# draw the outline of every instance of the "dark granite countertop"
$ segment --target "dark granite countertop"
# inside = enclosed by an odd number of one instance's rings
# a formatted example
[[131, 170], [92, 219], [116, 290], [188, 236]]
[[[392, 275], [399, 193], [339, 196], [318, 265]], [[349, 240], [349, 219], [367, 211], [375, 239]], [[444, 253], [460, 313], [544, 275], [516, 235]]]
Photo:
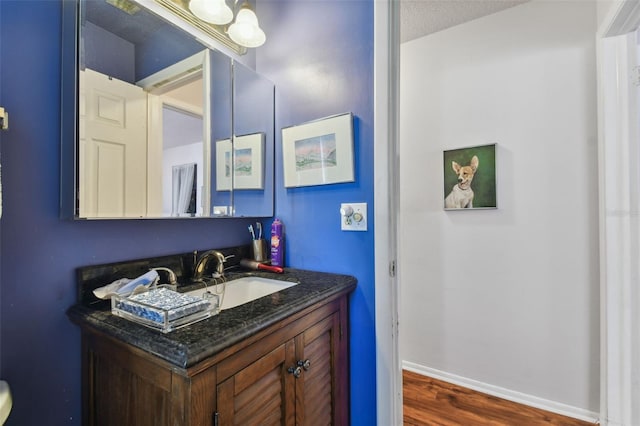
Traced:
[[300, 282], [300, 284], [231, 309], [225, 310], [212, 317], [165, 334], [161, 332], [111, 314], [110, 307], [102, 306], [98, 308], [79, 303], [68, 310], [67, 314], [72, 321], [81, 326], [87, 326], [148, 352], [179, 367], [186, 368], [214, 355], [240, 341], [285, 318], [333, 295], [352, 291], [358, 281], [352, 276], [286, 268], [284, 274], [276, 274], [260, 272], [252, 272], [244, 274], [233, 274], [237, 277], [251, 275]]

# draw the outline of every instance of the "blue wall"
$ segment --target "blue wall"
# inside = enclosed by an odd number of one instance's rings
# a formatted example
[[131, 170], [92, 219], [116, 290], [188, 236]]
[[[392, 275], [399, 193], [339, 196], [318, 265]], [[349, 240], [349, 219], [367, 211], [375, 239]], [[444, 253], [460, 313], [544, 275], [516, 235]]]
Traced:
[[[376, 420], [374, 267], [373, 198], [374, 191], [373, 160], [373, 2], [368, 0], [354, 1], [309, 1], [293, 0], [260, 3], [257, 11], [268, 41], [256, 51], [256, 69], [276, 84], [276, 214], [285, 224], [286, 265], [299, 268], [352, 274], [358, 278], [358, 286], [350, 302], [351, 340], [351, 416], [353, 425], [374, 425]], [[332, 115], [351, 111], [355, 117], [355, 182], [323, 186], [285, 189], [283, 184], [281, 128]], [[339, 210], [341, 202], [367, 202], [369, 207], [369, 232], [341, 232]]]
[[[191, 36], [169, 24], [156, 28], [153, 34], [140, 43], [135, 44], [116, 35], [86, 20], [81, 29], [84, 47], [84, 66], [104, 74], [133, 84], [165, 68], [189, 57], [203, 50], [203, 45]], [[134, 15], [129, 25], [147, 25], [147, 21], [137, 22]], [[153, 26], [158, 21], [153, 20]]]
[[67, 319], [65, 310], [75, 302], [76, 287], [74, 269], [79, 266], [248, 243], [247, 220], [187, 220], [68, 221], [59, 219], [60, 169], [60, 55], [61, 4], [57, 0], [1, 0], [0, 5], [0, 94], [0, 104], [10, 110], [11, 128], [2, 134], [2, 171], [3, 213], [1, 221], [0, 297], [1, 377], [10, 383], [15, 404], [7, 425], [80, 425], [81, 396], [80, 381], [80, 330]]
[[166, 68], [203, 50], [203, 46], [194, 38], [186, 36], [184, 32], [170, 25], [166, 25], [160, 32], [159, 30], [154, 33], [154, 37], [147, 39], [146, 42], [136, 46], [135, 64], [136, 78], [136, 82]]
[[101, 73], [132, 84], [136, 83], [135, 64], [135, 56], [136, 50], [135, 45], [126, 40], [87, 21], [81, 28], [84, 48], [83, 47], [84, 55], [80, 59], [80, 66], [83, 70], [85, 67]]
[[[78, 266], [247, 243], [246, 220], [63, 221], [58, 218], [60, 135], [60, 2], [48, 0], [0, 0], [0, 103], [11, 112], [11, 130], [2, 134], [3, 215], [0, 224], [1, 251], [0, 268], [0, 377], [9, 381], [14, 397], [14, 407], [8, 425], [80, 425], [80, 338], [78, 329], [68, 321], [64, 311], [75, 302], [74, 269]], [[286, 264], [294, 267], [353, 274], [360, 282], [351, 300], [351, 354], [352, 424], [375, 425], [374, 259], [373, 202], [373, 1], [297, 1], [267, 2], [257, 10], [269, 40], [257, 52], [257, 70], [276, 83], [276, 213], [286, 223]], [[351, 111], [355, 116], [355, 182], [319, 187], [283, 189], [280, 128], [329, 115]], [[369, 202], [369, 232], [340, 232], [339, 202]]]

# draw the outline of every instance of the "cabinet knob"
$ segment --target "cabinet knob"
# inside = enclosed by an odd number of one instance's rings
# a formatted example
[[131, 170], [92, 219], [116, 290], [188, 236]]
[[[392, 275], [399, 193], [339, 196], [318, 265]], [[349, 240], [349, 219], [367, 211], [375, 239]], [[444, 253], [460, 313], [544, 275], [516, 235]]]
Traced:
[[303, 360], [305, 361], [299, 360], [298, 359], [297, 364], [299, 367], [303, 367], [305, 371], [308, 371], [310, 367], [311, 364], [309, 359]]
[[299, 366], [297, 367], [289, 367], [287, 371], [288, 371], [289, 374], [293, 374], [295, 378], [299, 378], [302, 372], [302, 370]]

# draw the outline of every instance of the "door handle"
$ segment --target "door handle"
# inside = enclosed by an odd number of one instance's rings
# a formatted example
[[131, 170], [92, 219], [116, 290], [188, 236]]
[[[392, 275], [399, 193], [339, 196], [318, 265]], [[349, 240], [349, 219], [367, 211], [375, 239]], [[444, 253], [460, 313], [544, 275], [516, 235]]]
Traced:
[[299, 378], [301, 376], [302, 370], [299, 366], [297, 367], [289, 367], [287, 371], [289, 372], [287, 373], [293, 374], [293, 375], [295, 378]]
[[310, 367], [311, 364], [309, 359], [307, 359], [303, 361], [301, 360], [297, 361], [297, 365], [300, 367], [301, 367], [306, 371], [308, 371]]

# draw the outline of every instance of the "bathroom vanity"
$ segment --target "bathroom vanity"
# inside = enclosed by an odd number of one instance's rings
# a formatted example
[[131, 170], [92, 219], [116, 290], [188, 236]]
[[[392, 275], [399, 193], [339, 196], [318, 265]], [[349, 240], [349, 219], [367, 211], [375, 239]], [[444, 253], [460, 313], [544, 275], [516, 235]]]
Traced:
[[[291, 269], [286, 269], [279, 279], [296, 281], [300, 284], [219, 313], [213, 317], [165, 334], [113, 315], [106, 305], [92, 305], [81, 297], [87, 292], [80, 288], [80, 302], [67, 311], [71, 320], [81, 327], [82, 336], [83, 425], [212, 425], [323, 424], [344, 425], [349, 423], [348, 344], [348, 294], [356, 287], [356, 278], [349, 276]], [[248, 274], [277, 278], [271, 273], [253, 272]]]

